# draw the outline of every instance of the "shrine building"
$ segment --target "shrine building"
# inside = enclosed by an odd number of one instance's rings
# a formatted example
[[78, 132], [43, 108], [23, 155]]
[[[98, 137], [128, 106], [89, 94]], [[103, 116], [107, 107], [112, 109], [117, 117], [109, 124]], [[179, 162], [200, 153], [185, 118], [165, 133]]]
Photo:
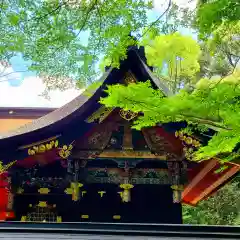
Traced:
[[99, 80], [101, 86], [90, 93], [86, 91], [69, 103], [58, 109], [53, 109], [48, 112], [33, 110], [16, 109], [11, 113], [6, 109], [0, 108], [0, 123], [5, 119], [5, 124], [22, 119], [23, 125], [0, 133], [0, 158], [1, 162], [0, 187], [0, 221], [46, 222], [113, 222], [136, 223], [165, 223], [178, 224], [182, 223], [182, 204], [196, 205], [214, 193], [234, 177], [239, 172], [240, 166], [234, 163], [228, 163], [228, 168], [220, 172], [216, 173], [219, 166], [217, 159], [211, 159], [201, 162], [192, 162], [186, 159], [184, 148], [201, 144], [202, 138], [197, 136], [188, 137], [176, 136], [175, 132], [180, 128], [179, 123], [169, 123], [143, 129], [139, 131], [131, 128], [133, 121], [137, 118], [136, 114], [117, 108], [107, 108], [99, 103], [100, 98], [106, 96], [104, 90], [107, 85], [120, 84], [150, 80], [154, 88], [160, 90], [166, 96], [171, 94], [170, 90], [152, 73], [152, 69], [147, 66], [143, 48], [130, 47], [126, 59], [121, 62], [119, 69], [109, 67]]

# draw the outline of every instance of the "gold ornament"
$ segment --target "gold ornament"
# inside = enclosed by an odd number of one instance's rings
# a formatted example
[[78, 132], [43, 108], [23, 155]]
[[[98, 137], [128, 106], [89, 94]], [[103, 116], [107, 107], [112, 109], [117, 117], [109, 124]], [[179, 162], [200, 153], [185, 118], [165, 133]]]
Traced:
[[171, 187], [173, 190], [182, 191], [184, 190], [184, 186], [182, 185], [172, 185]]
[[3, 163], [4, 162], [0, 161], [0, 175], [5, 172], [17, 162], [17, 160], [13, 161], [7, 164], [8, 165], [3, 165]]
[[[72, 200], [74, 201], [78, 201], [79, 199], [80, 193], [81, 193], [80, 189], [83, 185], [83, 184], [76, 182], [72, 182], [71, 185], [71, 187], [66, 189], [65, 190], [64, 192], [69, 195], [72, 195]], [[82, 196], [85, 194], [83, 193], [80, 195]], [[85, 193], [87, 192], [85, 191], [84, 191]]]
[[71, 150], [73, 149], [73, 145], [71, 143], [70, 145], [66, 146], [68, 145], [64, 145], [59, 152], [59, 156], [64, 159], [67, 159], [71, 154]]
[[41, 194], [48, 194], [50, 191], [50, 189], [46, 188], [41, 188], [37, 191]]
[[173, 202], [176, 203], [180, 203], [182, 199], [182, 192], [184, 189], [185, 188], [181, 185], [175, 185], [171, 186], [171, 187], [173, 191]]
[[54, 141], [51, 141], [45, 144], [42, 144], [34, 146], [33, 147], [28, 149], [28, 155], [34, 155], [39, 153], [43, 153], [50, 150], [54, 148], [57, 148], [58, 144], [58, 140]]
[[104, 191], [98, 191], [98, 193], [102, 199], [103, 195], [107, 192]]
[[137, 117], [138, 113], [133, 112], [128, 110], [129, 111], [126, 111], [122, 109], [121, 109], [119, 113], [122, 118], [128, 121], [130, 121], [136, 117]]
[[38, 206], [40, 207], [44, 207], [42, 208], [47, 207], [47, 202], [45, 201], [39, 201]]
[[131, 190], [134, 186], [132, 184], [126, 183], [125, 184], [121, 184], [120, 187], [120, 188], [124, 189], [122, 193], [122, 201], [125, 202], [129, 202], [131, 201], [131, 197], [130, 188]]
[[187, 137], [185, 140], [185, 141], [188, 145], [192, 144], [192, 140], [193, 141], [191, 137]]
[[82, 191], [81, 193], [82, 197], [88, 192], [86, 191]]
[[57, 223], [61, 223], [62, 221], [62, 217], [61, 216], [57, 216]]
[[21, 222], [26, 222], [27, 218], [26, 216], [22, 216], [21, 218]]

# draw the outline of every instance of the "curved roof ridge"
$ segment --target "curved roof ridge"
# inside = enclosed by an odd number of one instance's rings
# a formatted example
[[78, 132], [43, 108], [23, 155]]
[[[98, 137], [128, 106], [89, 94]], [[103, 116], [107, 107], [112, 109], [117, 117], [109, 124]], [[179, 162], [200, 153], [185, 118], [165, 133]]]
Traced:
[[[32, 122], [25, 124], [14, 130], [6, 132], [5, 134], [1, 134], [0, 139], [8, 138], [11, 137], [27, 133], [46, 127], [63, 119], [70, 115], [76, 111], [82, 106], [95, 94], [98, 89], [91, 90], [92, 94], [90, 97], [89, 90], [84, 91], [78, 96], [68, 103], [57, 109], [52, 112], [32, 121]], [[104, 82], [104, 81], [112, 70], [112, 68], [111, 68], [107, 71], [106, 71], [98, 81], [99, 82]]]
[[[0, 136], [1, 140], [12, 137], [29, 133], [41, 129], [58, 122], [62, 120], [75, 112], [82, 106], [92, 97], [93, 97], [100, 88], [94, 89], [87, 89], [74, 99], [68, 103], [52, 112], [34, 120], [31, 122], [21, 126], [14, 130], [5, 133]], [[157, 77], [153, 73], [139, 54], [139, 50], [132, 49], [128, 51], [130, 52], [132, 50], [136, 55], [149, 78], [151, 78], [155, 85], [162, 91], [165, 96], [169, 96], [173, 94], [164, 83]], [[110, 67], [101, 77], [97, 82], [104, 83], [107, 78], [114, 68]], [[88, 92], [91, 91], [91, 94]]]

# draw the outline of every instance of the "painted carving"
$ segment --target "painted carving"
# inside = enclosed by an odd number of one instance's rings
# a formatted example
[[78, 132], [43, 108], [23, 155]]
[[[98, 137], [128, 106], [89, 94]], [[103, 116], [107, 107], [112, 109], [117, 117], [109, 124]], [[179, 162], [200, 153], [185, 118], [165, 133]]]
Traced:
[[166, 155], [166, 160], [179, 160], [179, 156], [178, 156], [173, 152], [172, 151], [172, 144], [168, 141], [162, 136], [157, 133], [156, 128], [147, 128], [142, 130], [144, 137], [148, 145], [152, 152], [154, 152], [156, 156]]
[[[130, 173], [131, 177], [129, 178], [128, 179], [128, 183], [131, 184], [135, 185], [140, 184], [172, 184], [172, 183], [169, 177], [167, 169], [153, 169], [150, 171], [146, 169], [132, 169]], [[119, 184], [123, 183], [126, 179], [126, 177], [123, 169], [115, 168], [117, 169], [88, 169], [88, 174], [86, 178], [86, 182], [89, 183], [110, 183]]]

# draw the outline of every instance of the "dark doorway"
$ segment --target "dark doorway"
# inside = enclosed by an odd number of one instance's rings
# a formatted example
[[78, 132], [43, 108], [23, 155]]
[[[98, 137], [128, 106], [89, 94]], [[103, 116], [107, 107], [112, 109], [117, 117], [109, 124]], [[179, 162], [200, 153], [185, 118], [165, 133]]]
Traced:
[[[127, 203], [123, 203], [118, 192], [122, 191], [117, 185], [111, 184], [90, 184], [85, 186], [86, 194], [79, 202], [79, 213], [80, 221], [103, 222], [118, 222], [141, 223], [182, 223], [181, 204], [173, 203], [172, 196], [172, 191], [170, 186], [152, 185], [136, 185], [131, 191], [131, 201]], [[103, 191], [105, 192], [101, 198], [99, 191]], [[88, 218], [83, 218], [80, 216], [88, 216]], [[120, 216], [120, 218], [115, 218], [116, 216]]]

